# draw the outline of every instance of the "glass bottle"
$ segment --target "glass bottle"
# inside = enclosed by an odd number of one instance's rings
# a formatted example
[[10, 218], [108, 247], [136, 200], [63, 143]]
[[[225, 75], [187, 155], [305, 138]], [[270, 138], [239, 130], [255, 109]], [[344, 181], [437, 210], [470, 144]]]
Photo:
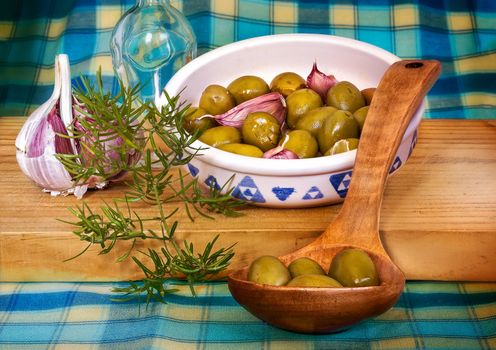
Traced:
[[196, 56], [197, 44], [193, 30], [183, 14], [170, 5], [169, 0], [137, 0], [136, 5], [126, 12], [114, 28], [110, 44], [113, 66], [116, 73], [126, 86], [134, 86], [139, 83], [143, 88], [140, 93], [143, 101], [152, 100], [157, 101], [165, 86], [168, 81], [176, 71]]

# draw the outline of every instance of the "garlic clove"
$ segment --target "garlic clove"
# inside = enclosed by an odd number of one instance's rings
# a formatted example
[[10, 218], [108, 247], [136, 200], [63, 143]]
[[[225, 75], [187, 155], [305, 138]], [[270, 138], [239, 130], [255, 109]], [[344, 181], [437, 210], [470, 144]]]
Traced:
[[286, 102], [283, 96], [277, 92], [271, 92], [246, 101], [231, 109], [224, 114], [214, 115], [204, 115], [199, 119], [208, 117], [216, 119], [219, 124], [226, 126], [232, 126], [237, 128], [241, 128], [245, 119], [250, 113], [257, 112], [265, 112], [270, 114], [276, 118], [281, 126], [284, 123], [286, 115]]
[[262, 157], [264, 158], [273, 159], [299, 159], [298, 155], [292, 151], [284, 148], [286, 144], [289, 140], [289, 136], [286, 133], [284, 138], [277, 147], [271, 149], [265, 152]]
[[311, 73], [307, 76], [307, 86], [318, 93], [325, 102], [328, 90], [332, 87], [338, 82], [336, 78], [332, 75], [327, 75], [318, 70], [316, 61], [313, 66]]
[[263, 158], [274, 159], [299, 159], [298, 155], [291, 151], [286, 149], [282, 146], [278, 146], [274, 148], [267, 151], [263, 154]]
[[60, 117], [67, 131], [68, 136], [70, 136], [69, 140], [71, 144], [73, 151], [71, 152], [75, 153], [77, 149], [75, 143], [75, 139], [71, 136], [74, 136], [71, 131], [70, 125], [72, 125], [74, 117], [73, 114], [73, 104], [72, 85], [70, 68], [70, 64], [69, 59], [67, 54], [61, 54], [56, 57], [56, 66], [58, 65], [60, 85], [60, 98], [59, 103]]
[[[128, 146], [123, 138], [118, 135], [116, 131], [110, 127], [105, 130], [101, 130], [98, 142], [98, 151], [104, 155], [103, 159], [98, 159], [98, 163], [101, 167], [104, 173], [102, 176], [93, 176], [88, 180], [89, 188], [100, 188], [105, 187], [108, 182], [115, 182], [121, 180], [127, 173], [126, 169], [138, 163], [141, 158], [141, 152]], [[92, 124], [95, 120], [90, 115], [84, 105], [75, 98], [73, 98], [74, 104], [74, 128], [81, 134], [78, 138], [78, 146], [79, 153], [84, 164], [92, 166], [95, 157], [88, 147], [81, 146], [84, 144], [96, 146], [95, 135], [89, 132], [84, 128]], [[137, 147], [144, 146], [140, 143], [144, 142], [144, 133], [142, 129], [135, 130], [136, 136], [135, 142], [139, 145]], [[83, 118], [85, 122], [84, 126], [81, 122]], [[125, 153], [126, 157], [121, 156]]]
[[[54, 155], [57, 153], [57, 142], [55, 132], [47, 117], [38, 119], [39, 123], [30, 123], [31, 129], [25, 134], [29, 135], [29, 141], [26, 145], [26, 151], [22, 151], [19, 147], [17, 150], [16, 157], [19, 165], [24, 174], [37, 184], [48, 190], [63, 191], [73, 187], [72, 182], [72, 178], [64, 167]], [[59, 148], [64, 148], [65, 146], [61, 146], [59, 141]]]

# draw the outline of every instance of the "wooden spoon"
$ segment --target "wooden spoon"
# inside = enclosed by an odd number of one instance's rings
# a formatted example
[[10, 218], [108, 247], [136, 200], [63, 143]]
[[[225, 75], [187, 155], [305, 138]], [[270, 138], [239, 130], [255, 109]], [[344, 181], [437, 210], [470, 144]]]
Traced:
[[405, 280], [403, 273], [392, 262], [381, 243], [379, 233], [380, 209], [387, 176], [406, 128], [424, 97], [436, 80], [440, 72], [440, 64], [436, 61], [400, 61], [393, 64], [385, 73], [374, 95], [373, 101], [369, 109], [365, 126], [361, 137], [350, 186], [346, 198], [338, 215], [322, 235], [310, 244], [290, 254], [279, 258], [287, 265], [298, 257], [309, 257], [321, 264], [324, 269], [328, 269], [332, 258], [340, 251], [348, 247], [355, 247], [367, 251], [374, 262], [380, 278], [380, 286], [349, 288], [310, 288], [275, 286], [259, 284], [247, 280], [248, 267], [231, 273], [228, 278], [228, 286], [234, 298], [246, 309], [259, 318], [277, 327], [293, 331], [307, 333], [327, 333], [344, 329], [360, 321], [383, 313], [395, 304], [402, 292]]

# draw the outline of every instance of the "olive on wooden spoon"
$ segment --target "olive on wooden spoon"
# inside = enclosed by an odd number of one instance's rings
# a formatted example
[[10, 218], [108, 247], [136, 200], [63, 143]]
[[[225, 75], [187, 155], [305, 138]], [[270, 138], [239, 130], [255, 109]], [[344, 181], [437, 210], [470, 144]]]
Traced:
[[346, 198], [338, 215], [321, 236], [308, 245], [279, 259], [287, 266], [290, 262], [300, 257], [307, 257], [316, 261], [327, 271], [334, 256], [343, 249], [353, 247], [366, 251], [371, 257], [378, 272], [380, 284], [376, 286], [361, 287], [325, 288], [274, 286], [247, 281], [248, 267], [232, 272], [228, 278], [228, 286], [235, 300], [255, 316], [274, 326], [288, 330], [305, 333], [328, 333], [347, 328], [356, 323], [383, 313], [394, 305], [403, 291], [405, 279], [403, 274], [391, 260], [382, 245], [379, 234], [380, 209], [387, 176], [404, 133], [409, 123], [426, 94], [436, 80], [440, 72], [440, 64], [436, 60], [397, 61], [387, 70], [375, 92], [373, 100], [370, 106], [358, 149], [351, 182]]

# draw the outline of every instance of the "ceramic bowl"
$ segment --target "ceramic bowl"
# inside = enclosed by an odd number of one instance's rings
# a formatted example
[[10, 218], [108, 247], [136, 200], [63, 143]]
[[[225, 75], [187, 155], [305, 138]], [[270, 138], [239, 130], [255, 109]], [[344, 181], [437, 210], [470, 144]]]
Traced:
[[[209, 84], [217, 84], [226, 86], [237, 77], [244, 75], [257, 75], [269, 82], [278, 74], [285, 71], [294, 71], [306, 79], [315, 60], [318, 64], [319, 69], [327, 74], [332, 74], [339, 80], [346, 80], [353, 83], [360, 89], [377, 86], [384, 72], [398, 57], [378, 47], [362, 42], [346, 38], [326, 35], [304, 34], [284, 34], [259, 37], [238, 42], [221, 47], [196, 58], [178, 71], [167, 84], [165, 89], [171, 95], [181, 94], [181, 99], [197, 106], [202, 92]], [[226, 152], [197, 141], [192, 146], [205, 149], [188, 164], [187, 168], [191, 175], [199, 178], [199, 183], [205, 186], [215, 186], [219, 188], [234, 188], [233, 195], [258, 206], [289, 208], [307, 207], [331, 204], [343, 201], [350, 181], [356, 150], [336, 155], [306, 159], [278, 160], [247, 157]], [[417, 128], [421, 120], [424, 108], [422, 104], [406, 131], [392, 166], [391, 173], [395, 172], [407, 161], [416, 143]], [[166, 103], [163, 95], [158, 104]]]

